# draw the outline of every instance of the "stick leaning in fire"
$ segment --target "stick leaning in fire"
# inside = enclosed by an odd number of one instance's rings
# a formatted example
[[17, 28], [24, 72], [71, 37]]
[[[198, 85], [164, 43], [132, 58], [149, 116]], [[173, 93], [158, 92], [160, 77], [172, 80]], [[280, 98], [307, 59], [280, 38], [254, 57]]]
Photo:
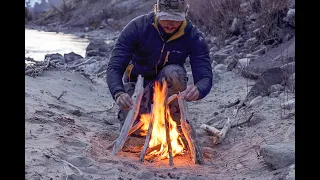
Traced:
[[203, 164], [204, 162], [203, 154], [202, 149], [198, 140], [196, 132], [192, 122], [189, 117], [187, 104], [186, 100], [182, 99], [179, 93], [178, 100], [179, 107], [180, 109], [181, 117], [180, 122], [181, 120], [181, 126], [184, 137], [187, 139], [188, 145], [191, 155], [191, 157], [194, 163], [197, 164]]
[[[173, 166], [173, 161], [172, 150], [170, 134], [169, 125], [169, 121], [168, 116], [166, 112], [166, 108], [168, 108], [168, 99], [166, 98], [164, 104], [165, 106], [165, 117], [164, 122], [165, 120], [166, 137], [166, 141], [168, 146], [169, 160], [169, 165], [172, 166]], [[162, 80], [162, 85], [166, 84], [165, 79]], [[168, 92], [166, 88], [165, 94], [165, 98], [166, 96], [167, 97]]]
[[116, 155], [119, 150], [122, 149], [123, 146], [128, 136], [130, 128], [132, 127], [134, 121], [137, 117], [139, 112], [141, 100], [143, 95], [144, 87], [143, 89], [143, 84], [144, 80], [142, 76], [140, 75], [139, 75], [136, 83], [134, 92], [131, 98], [132, 98], [133, 102], [133, 108], [129, 110], [128, 114], [126, 118], [123, 126], [121, 130], [120, 134], [115, 143], [112, 153], [112, 155]]

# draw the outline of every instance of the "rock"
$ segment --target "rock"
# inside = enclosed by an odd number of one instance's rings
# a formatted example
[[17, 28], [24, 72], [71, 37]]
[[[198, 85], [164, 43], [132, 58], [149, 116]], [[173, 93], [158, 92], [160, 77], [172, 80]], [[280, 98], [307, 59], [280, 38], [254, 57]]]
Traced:
[[239, 62], [238, 66], [241, 68], [247, 68], [248, 67], [250, 63], [250, 59], [248, 58], [243, 58], [238, 60]]
[[227, 70], [227, 66], [223, 64], [219, 64], [214, 67], [214, 71], [218, 71], [217, 70], [221, 72], [222, 73], [226, 72]]
[[285, 17], [282, 19], [290, 25], [294, 27], [295, 27], [295, 9], [289, 9], [287, 13], [286, 17]]
[[292, 110], [295, 106], [295, 100], [293, 99], [291, 100], [290, 100], [284, 103], [282, 106], [283, 109]]
[[236, 35], [239, 35], [240, 34], [241, 24], [240, 20], [238, 18], [234, 18], [232, 22], [231, 27], [229, 29], [230, 32]]
[[65, 64], [65, 60], [63, 56], [61, 54], [57, 53], [53, 54], [49, 54], [45, 55], [45, 59], [48, 58], [50, 58], [50, 61], [55, 60], [59, 60], [60, 65], [61, 64]]
[[267, 49], [268, 48], [264, 45], [262, 45], [262, 46], [257, 49], [257, 50], [252, 53], [253, 55], [257, 55], [260, 56], [266, 53]]
[[114, 21], [114, 19], [110, 18], [108, 19], [107, 20], [108, 23], [113, 23]]
[[274, 92], [277, 92], [285, 90], [284, 89], [284, 87], [280, 84], [276, 84], [271, 86], [270, 87], [268, 90], [270, 94]]
[[246, 48], [250, 49], [255, 46], [256, 42], [257, 44], [257, 39], [254, 37], [249, 39], [244, 43], [244, 48]]
[[267, 70], [268, 68], [273, 67], [280, 67], [283, 65], [293, 61], [295, 56], [295, 37], [287, 42], [284, 43], [275, 48], [269, 50], [263, 55], [251, 62], [248, 68], [248, 70], [255, 73], [260, 74]]
[[266, 119], [263, 115], [259, 113], [255, 113], [248, 123], [249, 126], [252, 126], [258, 124], [264, 120]]
[[65, 54], [64, 53], [64, 58], [66, 62], [67, 63], [75, 61], [79, 59], [80, 59], [84, 58], [82, 56], [77, 54], [73, 52]]
[[[215, 45], [214, 45], [210, 48], [210, 52], [215, 52], [219, 50], [219, 48]], [[212, 57], [214, 54], [215, 53], [212, 53]]]
[[227, 46], [220, 50], [221, 53], [230, 54], [233, 50], [234, 49], [233, 46], [229, 46], [227, 47]]
[[147, 180], [152, 178], [153, 176], [154, 178], [154, 173], [153, 173], [150, 171], [145, 171], [141, 170], [143, 171], [138, 172], [137, 177], [140, 179], [146, 179]]
[[91, 160], [89, 158], [81, 156], [72, 156], [74, 157], [70, 157], [66, 160], [70, 163], [77, 167], [88, 167], [92, 165]]
[[220, 52], [219, 50], [218, 52], [214, 53], [211, 58], [211, 59], [215, 61], [219, 64], [223, 63], [223, 60], [230, 55], [228, 55], [228, 54]]
[[287, 130], [284, 136], [284, 140], [287, 142], [294, 141], [295, 139], [295, 124], [291, 124], [289, 128]]
[[285, 64], [280, 67], [286, 74], [287, 72], [287, 75], [293, 75], [291, 74], [295, 73], [295, 62], [292, 62]]
[[255, 59], [259, 57], [258, 55], [248, 54], [247, 53], [246, 58], [253, 59]]
[[253, 108], [261, 105], [263, 101], [263, 100], [262, 96], [258, 96], [256, 97], [250, 101], [249, 106], [247, 106]]
[[294, 142], [289, 142], [285, 143], [277, 143], [273, 145], [262, 145], [260, 148], [260, 154], [262, 155], [265, 162], [274, 169], [278, 169], [289, 166], [290, 165], [294, 163], [295, 159], [295, 146]]
[[67, 180], [90, 180], [80, 175], [74, 174], [68, 176]]
[[273, 92], [270, 94], [270, 98], [274, 98], [279, 97], [279, 96], [281, 92], [277, 91], [278, 92]]
[[229, 56], [224, 60], [223, 64], [227, 65], [232, 62], [232, 61], [236, 59], [234, 55], [231, 55]]
[[214, 71], [211, 73], [213, 73], [213, 77], [212, 82], [214, 84], [218, 83], [221, 79], [221, 78], [218, 72]]
[[284, 74], [281, 68], [280, 67], [277, 67], [268, 69], [264, 72], [261, 75], [257, 80], [256, 82], [250, 90], [246, 97], [247, 102], [248, 101], [250, 101], [254, 98], [261, 95], [261, 96], [265, 96], [269, 94], [269, 91], [268, 91], [271, 86], [275, 84], [282, 84], [283, 80]]
[[253, 13], [247, 18], [251, 21], [256, 21], [258, 19], [259, 15], [257, 13]]
[[84, 30], [84, 32], [88, 32], [89, 31], [89, 27], [85, 27]]
[[236, 59], [233, 59], [232, 62], [230, 62], [227, 66], [227, 70], [230, 71], [231, 71], [237, 66], [238, 62]]
[[49, 54], [45, 55], [45, 59], [48, 58], [52, 59], [50, 60], [63, 59], [64, 58], [61, 54], [57, 53], [53, 54]]
[[87, 47], [86, 50], [86, 57], [99, 56], [103, 56], [108, 57], [108, 55], [111, 51], [112, 49], [112, 45], [108, 45], [104, 40], [100, 39], [96, 39], [92, 41], [91, 41]]
[[238, 40], [238, 37], [236, 36], [232, 36], [232, 37], [226, 40], [225, 41], [225, 45], [228, 45], [232, 43], [237, 40]]
[[294, 92], [295, 88], [295, 73], [290, 76], [289, 77], [287, 81], [286, 82], [286, 86], [289, 92]]
[[213, 70], [214, 68], [218, 63], [216, 61], [212, 61], [211, 66]]
[[71, 110], [70, 113], [79, 117], [82, 115], [81, 111], [79, 110]]

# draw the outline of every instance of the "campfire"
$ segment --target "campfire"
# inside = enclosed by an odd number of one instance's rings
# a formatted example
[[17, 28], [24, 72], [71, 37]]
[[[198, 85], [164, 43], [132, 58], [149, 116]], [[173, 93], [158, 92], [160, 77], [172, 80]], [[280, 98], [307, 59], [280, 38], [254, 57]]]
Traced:
[[[148, 131], [151, 120], [153, 120], [152, 124], [152, 128], [151, 137], [149, 142], [148, 147], [158, 147], [160, 146], [159, 150], [155, 150], [149, 153], [151, 155], [159, 155], [162, 159], [169, 158], [169, 146], [171, 142], [171, 149], [172, 157], [178, 154], [182, 154], [185, 146], [177, 129], [177, 125], [175, 121], [171, 117], [170, 112], [167, 105], [166, 92], [167, 88], [167, 84], [164, 80], [162, 88], [159, 82], [155, 82], [154, 95], [153, 102], [154, 102], [151, 114], [142, 114], [140, 120], [143, 124], [141, 128], [143, 132], [140, 134], [146, 136]], [[170, 131], [169, 132], [170, 142], [168, 145], [166, 135], [167, 134], [166, 130]], [[168, 124], [168, 128], [166, 128], [166, 124]]]
[[[155, 82], [153, 101], [152, 110], [150, 114], [142, 114], [140, 117], [140, 121], [133, 127], [133, 121], [137, 118], [143, 91], [143, 77], [139, 74], [134, 93], [133, 92], [132, 99], [134, 103], [133, 108], [129, 111], [119, 136], [114, 143], [112, 154], [115, 155], [124, 145], [128, 136], [140, 128], [141, 135], [146, 137], [144, 145], [140, 155], [140, 161], [144, 162], [146, 155], [157, 156], [161, 159], [169, 158], [169, 164], [173, 166], [173, 157], [177, 155], [181, 155], [185, 153], [185, 150], [189, 150], [190, 155], [194, 163], [199, 164], [203, 163], [203, 154], [200, 146], [197, 140], [197, 136], [194, 128], [188, 116], [187, 109], [187, 102], [177, 94], [167, 97], [167, 84], [165, 80], [162, 80], [162, 83], [158, 82]], [[181, 116], [180, 120], [182, 132], [178, 132], [177, 123], [172, 118], [168, 106], [169, 103], [178, 97], [178, 100]], [[182, 141], [184, 137], [186, 141]]]

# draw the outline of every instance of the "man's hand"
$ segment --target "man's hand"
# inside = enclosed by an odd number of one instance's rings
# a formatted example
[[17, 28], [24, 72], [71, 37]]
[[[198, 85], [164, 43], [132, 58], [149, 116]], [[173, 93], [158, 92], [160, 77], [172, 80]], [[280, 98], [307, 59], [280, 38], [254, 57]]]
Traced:
[[183, 98], [187, 101], [194, 101], [199, 99], [199, 91], [195, 85], [188, 85], [186, 89], [187, 90], [185, 90], [182, 92], [181, 93], [182, 98]]
[[117, 105], [124, 109], [131, 109], [133, 104], [131, 97], [130, 98], [129, 94], [125, 93], [121, 93], [123, 94], [120, 94], [118, 98], [116, 100]]

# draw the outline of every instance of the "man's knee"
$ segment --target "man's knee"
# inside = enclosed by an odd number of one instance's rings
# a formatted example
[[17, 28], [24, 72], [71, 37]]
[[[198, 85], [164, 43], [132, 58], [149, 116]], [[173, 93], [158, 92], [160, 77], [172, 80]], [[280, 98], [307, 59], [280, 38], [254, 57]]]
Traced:
[[168, 86], [168, 95], [172, 95], [172, 94], [180, 92], [186, 89], [188, 78], [187, 80], [186, 70], [182, 67], [178, 65], [167, 65], [161, 70], [158, 76], [159, 81], [160, 80], [164, 77], [166, 81]]

